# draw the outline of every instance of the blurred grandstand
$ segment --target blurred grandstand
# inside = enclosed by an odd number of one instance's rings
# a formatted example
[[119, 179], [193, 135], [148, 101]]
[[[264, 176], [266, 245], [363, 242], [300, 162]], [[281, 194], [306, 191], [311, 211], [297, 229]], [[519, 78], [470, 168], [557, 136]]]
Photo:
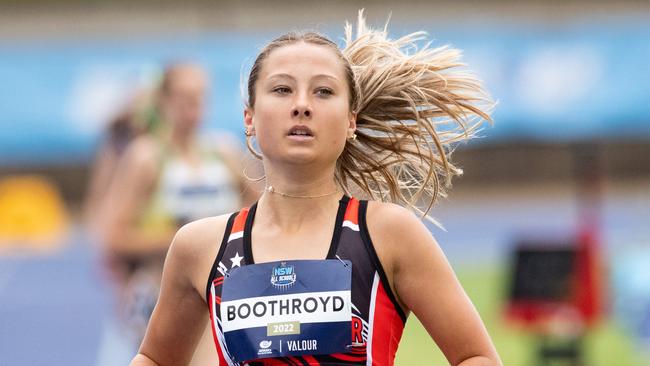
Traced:
[[[286, 1], [282, 2], [162, 1], [0, 0], [0, 188], [0, 244], [0, 365], [94, 364], [100, 349], [102, 326], [98, 314], [110, 312], [109, 289], [92, 262], [96, 256], [77, 220], [92, 160], [106, 124], [139, 86], [154, 84], [161, 66], [172, 60], [195, 60], [210, 69], [213, 84], [205, 130], [225, 129], [242, 136], [240, 80], [260, 44], [289, 29], [314, 28], [340, 40], [345, 19], [353, 20], [358, 9], [365, 6], [370, 22], [380, 26], [390, 13], [393, 36], [424, 28], [438, 45], [450, 44], [463, 50], [465, 61], [483, 78], [497, 102], [493, 128], [486, 127], [480, 140], [459, 147], [454, 156], [466, 173], [434, 213], [448, 231], [433, 230], [482, 313], [507, 364], [532, 365], [534, 339], [507, 325], [500, 314], [506, 288], [509, 256], [518, 236], [576, 233], [584, 207], [584, 175], [598, 180], [599, 190], [592, 202], [604, 267], [611, 269], [612, 281], [606, 280], [605, 320], [587, 336], [585, 351], [588, 365], [639, 365], [650, 361], [650, 298], [647, 266], [640, 265], [650, 252], [650, 4], [646, 1], [486, 1], [482, 2], [376, 1], [370, 5], [352, 1]], [[400, 364], [419, 364], [412, 354], [438, 359], [442, 356], [421, 349], [435, 347], [414, 320], [398, 355]], [[34, 340], [47, 356], [30, 353]], [[41, 231], [50, 230], [49, 244]], [[598, 172], [584, 172], [584, 164]], [[64, 329], [68, 340], [59, 339]], [[40, 250], [49, 245], [54, 252]]]

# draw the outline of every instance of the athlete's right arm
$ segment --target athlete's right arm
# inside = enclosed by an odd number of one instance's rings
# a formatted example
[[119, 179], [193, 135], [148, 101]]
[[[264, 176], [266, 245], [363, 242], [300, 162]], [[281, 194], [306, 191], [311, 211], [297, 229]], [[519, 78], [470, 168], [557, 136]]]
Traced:
[[220, 233], [224, 232], [228, 216], [219, 216], [200, 220], [186, 225], [178, 231], [169, 249], [164, 266], [159, 299], [152, 315], [138, 355], [132, 361], [131, 366], [158, 365], [187, 365], [192, 358], [196, 346], [208, 321], [208, 312], [205, 298], [205, 288], [211, 267], [219, 249]]

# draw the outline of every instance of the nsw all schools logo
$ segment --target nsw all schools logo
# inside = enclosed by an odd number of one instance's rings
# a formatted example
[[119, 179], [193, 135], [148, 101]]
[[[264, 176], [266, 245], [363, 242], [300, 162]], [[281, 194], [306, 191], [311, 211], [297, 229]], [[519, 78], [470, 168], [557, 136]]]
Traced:
[[274, 286], [280, 289], [286, 289], [292, 286], [296, 281], [297, 276], [293, 265], [286, 265], [286, 262], [281, 262], [280, 265], [273, 268], [270, 282]]

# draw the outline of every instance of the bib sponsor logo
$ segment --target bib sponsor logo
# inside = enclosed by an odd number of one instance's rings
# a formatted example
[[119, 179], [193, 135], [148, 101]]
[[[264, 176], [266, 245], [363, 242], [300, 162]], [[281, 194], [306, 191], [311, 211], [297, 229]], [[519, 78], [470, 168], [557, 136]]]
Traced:
[[287, 341], [287, 347], [289, 351], [317, 351], [317, 340], [311, 339], [313, 340], [291, 340]]
[[258, 356], [268, 355], [272, 354], [272, 349], [270, 349], [272, 342], [271, 340], [264, 340], [259, 343]]
[[271, 284], [277, 288], [282, 289], [287, 289], [296, 282], [297, 275], [296, 277], [295, 269], [293, 265], [289, 265], [287, 266], [285, 262], [281, 262], [280, 266], [274, 267], [272, 271]]

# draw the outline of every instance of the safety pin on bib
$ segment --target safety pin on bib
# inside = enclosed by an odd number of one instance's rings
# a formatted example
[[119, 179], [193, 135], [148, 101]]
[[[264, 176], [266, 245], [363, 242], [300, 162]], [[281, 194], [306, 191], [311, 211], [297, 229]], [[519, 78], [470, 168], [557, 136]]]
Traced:
[[342, 263], [344, 267], [348, 267], [349, 265], [349, 264], [342, 260], [339, 256], [340, 255], [335, 255], [336, 258]]

